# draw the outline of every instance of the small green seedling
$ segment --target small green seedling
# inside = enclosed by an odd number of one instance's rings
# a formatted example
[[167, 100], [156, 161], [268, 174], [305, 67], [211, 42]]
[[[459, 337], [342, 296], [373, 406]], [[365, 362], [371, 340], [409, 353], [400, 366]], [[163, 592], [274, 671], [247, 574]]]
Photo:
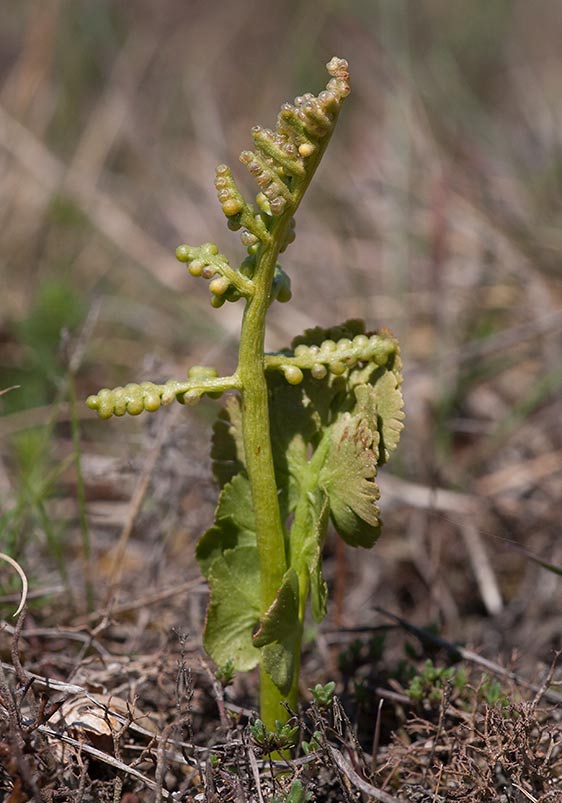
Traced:
[[298, 723], [295, 727], [289, 723], [284, 723], [279, 720], [275, 720], [275, 725], [273, 730], [269, 730], [261, 719], [257, 719], [250, 727], [250, 731], [252, 738], [256, 745], [260, 747], [263, 752], [268, 755], [275, 752], [280, 754], [294, 746], [297, 742], [300, 729]]
[[221, 758], [215, 753], [210, 753], [209, 757], [209, 761], [211, 766], [213, 769], [217, 769], [220, 767], [221, 763]]
[[322, 732], [318, 730], [314, 732], [310, 741], [305, 741], [303, 740], [301, 745], [304, 755], [308, 755], [320, 749], [322, 746], [324, 739]]
[[444, 688], [449, 684], [455, 689], [462, 692], [467, 684], [467, 676], [463, 668], [449, 667], [438, 667], [430, 660], [426, 660], [423, 670], [412, 678], [407, 690], [407, 695], [415, 702], [427, 701], [431, 703], [437, 703], [441, 700]]
[[446, 687], [450, 688], [454, 705], [458, 708], [465, 710], [472, 709], [477, 702], [483, 702], [491, 707], [506, 708], [509, 704], [509, 700], [503, 690], [500, 682], [490, 675], [483, 674], [477, 687], [471, 684], [466, 669], [462, 666], [437, 667], [431, 660], [426, 660], [423, 669], [412, 677], [408, 686], [406, 693], [413, 702], [433, 706], [440, 705]]
[[221, 685], [225, 688], [232, 683], [236, 673], [236, 669], [233, 660], [229, 659], [223, 667], [218, 667], [215, 674], [217, 679]]
[[330, 681], [324, 685], [320, 684], [316, 684], [314, 688], [310, 690], [314, 700], [319, 707], [323, 708], [327, 708], [331, 706], [333, 700], [336, 684], [334, 681]]
[[218, 376], [214, 369], [197, 365], [189, 370], [187, 380], [170, 380], [161, 386], [150, 382], [103, 390], [86, 401], [102, 418], [153, 411], [176, 400], [190, 406], [206, 395], [215, 398], [227, 391], [231, 392], [214, 428], [212, 455], [214, 473], [221, 489], [214, 524], [199, 540], [196, 556], [211, 590], [203, 645], [219, 667], [230, 661], [237, 672], [260, 666], [261, 718], [269, 730], [288, 716], [283, 702], [296, 711], [302, 634], [308, 599], [315, 619], [320, 622], [326, 614], [327, 588], [322, 575], [322, 550], [330, 519], [339, 535], [352, 547], [372, 547], [380, 534], [379, 490], [376, 481], [377, 468], [385, 463], [397, 445], [403, 424], [399, 346], [390, 331], [367, 332], [363, 321], [353, 320], [327, 329], [314, 328], [295, 338], [290, 347], [272, 355], [264, 352], [266, 316], [271, 303], [290, 301], [290, 281], [277, 259], [294, 239], [294, 216], [325, 151], [343, 103], [350, 91], [347, 61], [333, 57], [327, 66], [331, 80], [317, 97], [308, 93], [281, 107], [275, 130], [253, 127], [254, 151], [243, 151], [240, 158], [259, 185], [254, 205], [244, 199], [227, 165], [217, 167], [215, 185], [229, 229], [238, 231], [248, 253], [237, 271], [215, 245], [179, 246], [176, 255], [192, 276], [208, 279], [213, 308], [242, 298], [245, 305], [236, 370], [229, 376]]

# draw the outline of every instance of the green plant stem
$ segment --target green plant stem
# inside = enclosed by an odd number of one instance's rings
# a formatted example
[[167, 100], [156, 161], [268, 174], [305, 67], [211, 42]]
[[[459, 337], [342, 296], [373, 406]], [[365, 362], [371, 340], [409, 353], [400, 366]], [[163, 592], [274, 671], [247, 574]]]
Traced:
[[[268, 392], [264, 369], [264, 344], [266, 316], [270, 301], [270, 293], [278, 251], [277, 239], [273, 237], [263, 247], [257, 263], [254, 277], [255, 293], [247, 303], [242, 324], [238, 370], [242, 386], [244, 447], [256, 524], [257, 543], [260, 565], [260, 607], [262, 616], [272, 604], [281, 585], [286, 569], [285, 536], [279, 508], [270, 437]], [[273, 728], [275, 719], [284, 719], [284, 710], [280, 705], [283, 696], [262, 666], [260, 691], [261, 703], [261, 717], [268, 728]]]
[[264, 352], [265, 320], [278, 249], [268, 244], [259, 259], [255, 275], [256, 292], [247, 304], [242, 325], [238, 371], [242, 386], [244, 447], [255, 515], [261, 578], [261, 608], [264, 613], [274, 600], [286, 570], [285, 539], [277, 497], [277, 488], [272, 453], [269, 420], [268, 392], [264, 369]]
[[[265, 614], [273, 602], [280, 587], [287, 568], [287, 552], [286, 539], [279, 508], [270, 434], [268, 392], [265, 371], [264, 346], [266, 320], [273, 278], [280, 247], [292, 217], [296, 211], [317, 168], [330, 139], [331, 131], [320, 143], [314, 155], [309, 159], [305, 176], [293, 185], [294, 201], [272, 226], [268, 240], [262, 243], [258, 256], [254, 276], [255, 292], [247, 301], [242, 324], [237, 374], [242, 384], [244, 449], [255, 517], [260, 570], [261, 615]], [[260, 716], [268, 729], [274, 729], [275, 720], [286, 721], [287, 713], [281, 704], [285, 700], [295, 711], [298, 703], [298, 681], [301, 638], [297, 638], [293, 666], [293, 683], [288, 695], [282, 694], [262, 665], [260, 669]]]

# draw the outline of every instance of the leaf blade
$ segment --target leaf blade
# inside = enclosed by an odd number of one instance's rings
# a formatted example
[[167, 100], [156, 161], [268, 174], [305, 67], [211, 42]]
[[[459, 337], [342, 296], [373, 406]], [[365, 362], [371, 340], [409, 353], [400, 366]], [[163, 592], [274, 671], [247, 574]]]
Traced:
[[208, 577], [211, 591], [203, 640], [205, 648], [217, 665], [222, 666], [231, 660], [236, 671], [247, 671], [253, 668], [259, 663], [260, 653], [253, 643], [253, 632], [259, 621], [260, 606], [259, 591], [259, 565], [257, 548], [250, 546], [239, 546], [232, 550], [227, 550], [219, 557], [214, 560], [210, 568]]

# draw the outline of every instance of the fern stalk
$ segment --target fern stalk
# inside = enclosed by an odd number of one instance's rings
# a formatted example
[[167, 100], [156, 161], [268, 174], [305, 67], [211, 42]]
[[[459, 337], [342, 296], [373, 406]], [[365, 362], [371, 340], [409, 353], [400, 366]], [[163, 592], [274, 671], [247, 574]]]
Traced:
[[291, 299], [290, 280], [276, 260], [294, 239], [294, 215], [323, 156], [349, 88], [348, 62], [334, 57], [327, 66], [331, 77], [325, 90], [316, 97], [308, 93], [281, 107], [275, 131], [253, 127], [254, 151], [243, 151], [240, 158], [260, 187], [254, 205], [243, 198], [227, 165], [218, 165], [214, 184], [229, 228], [238, 231], [249, 254], [236, 271], [214, 244], [180, 245], [175, 254], [193, 276], [209, 280], [212, 307], [241, 299], [245, 301], [237, 369], [231, 376], [219, 377], [212, 367], [193, 366], [186, 380], [170, 380], [162, 385], [146, 382], [100, 391], [86, 402], [103, 417], [152, 411], [175, 400], [192, 405], [205, 395], [216, 397], [233, 390], [215, 426], [212, 451], [213, 468], [221, 490], [213, 524], [200, 538], [195, 555], [211, 589], [204, 638], [205, 647], [222, 670], [247, 671], [259, 665], [261, 720], [255, 731], [264, 750], [283, 753], [292, 743], [294, 728], [275, 724], [288, 719], [284, 704], [297, 708], [302, 635], [308, 600], [315, 620], [321, 621], [326, 614], [327, 590], [322, 574], [321, 553], [330, 518], [341, 537], [353, 547], [372, 547], [380, 531], [376, 472], [397, 444], [403, 422], [399, 346], [389, 331], [367, 333], [361, 321], [350, 321], [329, 329], [313, 329], [294, 339], [291, 347], [274, 354], [263, 353], [267, 312], [273, 301], [286, 302]]

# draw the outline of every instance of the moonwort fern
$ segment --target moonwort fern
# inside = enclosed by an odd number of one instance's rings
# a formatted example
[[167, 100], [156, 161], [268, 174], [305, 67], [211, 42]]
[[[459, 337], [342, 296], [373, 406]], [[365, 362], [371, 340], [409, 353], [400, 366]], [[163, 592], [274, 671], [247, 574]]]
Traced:
[[173, 401], [192, 405], [205, 395], [215, 398], [231, 390], [214, 428], [211, 457], [220, 492], [214, 523], [200, 539], [195, 555], [211, 589], [203, 645], [218, 665], [246, 671], [260, 665], [261, 718], [269, 728], [287, 716], [282, 701], [296, 708], [302, 632], [308, 600], [315, 620], [321, 621], [326, 613], [327, 589], [322, 574], [322, 550], [329, 523], [350, 546], [370, 548], [381, 532], [376, 473], [397, 446], [403, 424], [399, 346], [390, 331], [367, 332], [362, 321], [352, 320], [328, 329], [314, 328], [295, 338], [289, 348], [273, 354], [264, 353], [266, 314], [273, 301], [286, 302], [291, 298], [290, 279], [278, 263], [278, 257], [294, 239], [294, 216], [326, 148], [343, 103], [350, 90], [347, 61], [333, 57], [327, 66], [331, 80], [317, 97], [308, 93], [281, 107], [275, 130], [253, 127], [254, 150], [243, 151], [240, 158], [260, 188], [253, 204], [244, 199], [228, 166], [218, 166], [214, 183], [230, 230], [238, 230], [248, 255], [236, 270], [214, 244], [178, 247], [176, 255], [192, 276], [208, 280], [212, 307], [243, 299], [245, 305], [236, 370], [229, 376], [218, 376], [214, 369], [198, 365], [190, 369], [186, 380], [171, 380], [161, 385], [148, 382], [101, 390], [86, 401], [102, 418], [154, 410]]

